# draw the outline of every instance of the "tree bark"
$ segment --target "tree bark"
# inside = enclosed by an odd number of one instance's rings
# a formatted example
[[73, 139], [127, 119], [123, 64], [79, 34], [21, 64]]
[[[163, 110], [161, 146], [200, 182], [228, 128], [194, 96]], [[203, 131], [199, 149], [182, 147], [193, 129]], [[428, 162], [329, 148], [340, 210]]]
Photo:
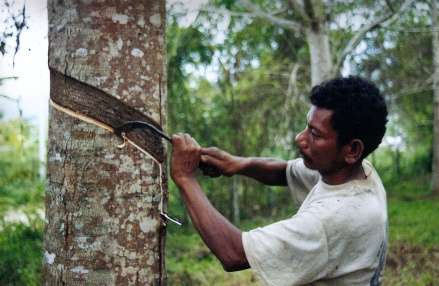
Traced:
[[240, 208], [239, 201], [240, 183], [240, 179], [236, 176], [235, 175], [232, 179], [232, 183], [230, 191], [231, 203], [230, 202], [232, 212], [231, 216], [232, 220], [235, 225], [239, 225], [240, 221]]
[[329, 36], [325, 31], [321, 29], [317, 30], [310, 29], [306, 31], [307, 42], [309, 46], [310, 53], [311, 69], [311, 86], [314, 86], [332, 77], [333, 64], [330, 49]]
[[433, 153], [432, 176], [432, 191], [434, 195], [439, 196], [439, 30], [439, 20], [438, 5], [437, 0], [431, 0], [432, 6], [433, 40], [433, 60], [434, 70], [433, 83], [434, 99], [433, 110], [434, 114], [433, 125]]
[[[164, 252], [165, 229], [160, 216], [160, 204], [165, 200], [166, 176], [160, 173], [158, 165], [130, 145], [123, 149], [115, 148], [121, 142], [110, 132], [74, 118], [55, 109], [50, 108], [46, 205], [47, 226], [45, 230], [43, 275], [44, 285], [165, 285]], [[95, 88], [98, 92], [85, 96], [97, 96], [104, 93], [117, 99], [116, 105], [126, 105], [152, 118], [161, 126], [165, 126], [165, 106], [166, 100], [164, 40], [165, 30], [165, 1], [160, 0], [146, 1], [100, 1], [48, 0], [49, 29], [49, 67], [52, 73], [60, 73], [72, 79]], [[51, 82], [51, 94], [63, 89], [69, 97], [67, 81]], [[101, 106], [95, 106], [96, 112], [100, 111]], [[163, 190], [160, 185], [161, 177], [163, 181]]]

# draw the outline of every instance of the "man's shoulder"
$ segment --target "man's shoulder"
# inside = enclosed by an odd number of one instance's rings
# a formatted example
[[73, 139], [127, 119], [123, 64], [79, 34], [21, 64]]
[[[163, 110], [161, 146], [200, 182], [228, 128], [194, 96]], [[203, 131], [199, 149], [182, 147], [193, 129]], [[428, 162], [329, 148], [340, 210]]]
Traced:
[[310, 169], [306, 167], [302, 158], [298, 158], [293, 160], [289, 160], [287, 164], [286, 174], [289, 185], [293, 185], [297, 183], [301, 184], [305, 187], [309, 189], [316, 184], [320, 177], [320, 174], [316, 171]]
[[316, 186], [322, 190], [316, 190], [309, 199], [308, 204], [301, 210], [312, 213], [322, 221], [323, 225], [329, 225], [333, 229], [335, 228], [341, 231], [350, 231], [354, 228], [371, 224], [375, 224], [377, 220], [384, 222], [387, 215], [387, 207], [381, 189], [372, 181], [368, 182], [355, 182], [351, 184], [345, 184], [343, 187], [326, 190], [324, 186]]

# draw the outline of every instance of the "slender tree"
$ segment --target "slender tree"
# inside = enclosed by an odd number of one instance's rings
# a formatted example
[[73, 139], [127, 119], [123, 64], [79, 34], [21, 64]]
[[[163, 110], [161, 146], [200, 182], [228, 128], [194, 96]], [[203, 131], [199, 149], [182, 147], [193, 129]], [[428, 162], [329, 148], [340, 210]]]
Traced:
[[433, 194], [439, 196], [439, 18], [438, 5], [437, 0], [431, 0], [432, 21], [433, 41], [433, 66], [434, 70], [433, 83], [433, 90], [434, 96], [433, 111], [434, 115], [433, 122], [433, 154], [432, 177], [432, 188]]
[[[136, 149], [129, 146], [123, 149], [115, 148], [121, 141], [107, 131], [51, 107], [50, 113], [48, 152], [48, 181], [46, 193], [46, 212], [47, 222], [44, 241], [44, 285], [163, 285], [165, 281], [163, 253], [164, 249], [164, 226], [159, 213], [164, 194], [160, 183], [164, 177], [155, 163]], [[60, 105], [65, 101], [74, 97], [97, 100], [104, 96], [113, 100], [116, 104], [103, 111], [104, 105], [97, 104], [91, 107], [85, 103], [76, 110], [89, 108], [97, 115], [115, 111], [121, 106], [127, 106], [154, 119], [159, 125], [164, 126], [166, 97], [164, 61], [165, 0], [143, 1], [100, 1], [48, 0], [49, 28], [49, 66], [51, 73], [51, 97], [56, 96]]]

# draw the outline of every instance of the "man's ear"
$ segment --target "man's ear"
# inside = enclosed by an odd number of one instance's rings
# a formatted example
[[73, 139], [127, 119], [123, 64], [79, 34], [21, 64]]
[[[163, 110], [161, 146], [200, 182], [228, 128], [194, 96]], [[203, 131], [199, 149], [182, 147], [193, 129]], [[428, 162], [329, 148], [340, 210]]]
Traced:
[[364, 145], [361, 139], [352, 139], [349, 143], [344, 146], [344, 159], [347, 164], [352, 165], [359, 161], [363, 154], [364, 150]]

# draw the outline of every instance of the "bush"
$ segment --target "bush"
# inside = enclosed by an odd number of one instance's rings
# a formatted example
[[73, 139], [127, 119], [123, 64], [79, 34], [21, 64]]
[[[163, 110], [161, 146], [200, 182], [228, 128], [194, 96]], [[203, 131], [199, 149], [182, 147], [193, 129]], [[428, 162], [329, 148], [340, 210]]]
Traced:
[[42, 221], [34, 221], [31, 225], [19, 224], [3, 224], [3, 228], [0, 232], [0, 285], [41, 285], [41, 279], [42, 255], [43, 225]]

